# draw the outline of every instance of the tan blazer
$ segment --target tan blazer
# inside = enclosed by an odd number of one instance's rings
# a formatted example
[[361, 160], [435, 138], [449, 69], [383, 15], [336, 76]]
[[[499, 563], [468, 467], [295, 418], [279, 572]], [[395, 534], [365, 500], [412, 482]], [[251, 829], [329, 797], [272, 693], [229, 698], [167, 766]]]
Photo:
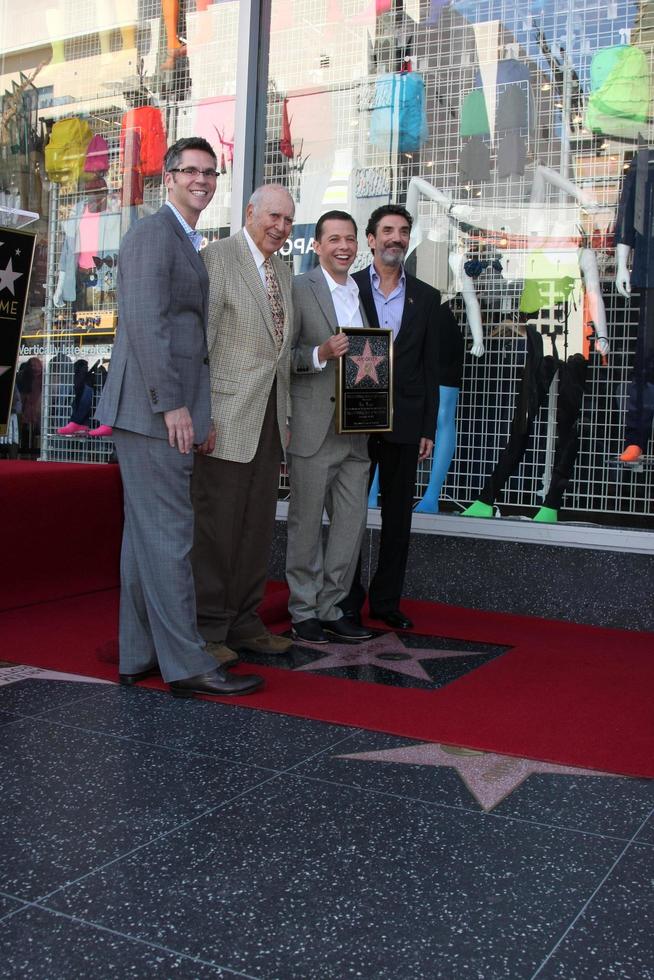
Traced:
[[284, 339], [280, 352], [276, 347], [273, 322], [267, 294], [242, 230], [229, 238], [211, 243], [202, 253], [209, 277], [208, 347], [209, 351], [212, 413], [217, 432], [216, 446], [212, 456], [236, 462], [250, 462], [257, 449], [267, 403], [273, 383], [277, 380], [277, 415], [281, 447], [285, 444], [286, 423], [290, 413], [290, 358], [293, 318], [290, 268], [278, 257], [273, 255], [273, 263], [280, 286], [285, 313]]

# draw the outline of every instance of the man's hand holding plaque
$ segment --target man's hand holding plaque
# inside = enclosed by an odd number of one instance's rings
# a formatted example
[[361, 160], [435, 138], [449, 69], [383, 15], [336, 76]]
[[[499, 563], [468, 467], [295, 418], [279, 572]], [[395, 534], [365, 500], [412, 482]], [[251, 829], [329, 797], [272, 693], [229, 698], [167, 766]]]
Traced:
[[393, 336], [392, 331], [383, 329], [342, 327], [332, 340], [344, 337], [348, 343], [340, 357], [336, 382], [336, 398], [337, 404], [336, 419], [337, 431], [341, 433], [370, 433], [390, 431], [392, 427], [392, 412]]
[[324, 363], [331, 359], [337, 359], [346, 353], [349, 347], [349, 339], [346, 333], [340, 332], [331, 335], [329, 339], [319, 346], [318, 351], [319, 362]]

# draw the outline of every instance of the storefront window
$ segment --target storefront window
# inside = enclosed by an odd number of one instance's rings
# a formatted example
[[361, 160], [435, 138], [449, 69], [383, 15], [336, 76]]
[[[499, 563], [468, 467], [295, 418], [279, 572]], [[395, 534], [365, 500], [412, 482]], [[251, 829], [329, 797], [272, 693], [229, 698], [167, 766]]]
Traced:
[[[651, 187], [653, 16], [649, 1], [599, 3], [589, 0], [453, 0], [273, 0], [269, 65], [266, 179], [284, 182], [296, 199], [296, 225], [286, 251], [297, 273], [313, 266], [312, 233], [319, 214], [334, 207], [351, 212], [360, 227], [357, 269], [371, 262], [363, 232], [372, 209], [389, 201], [406, 205], [415, 219], [408, 269], [438, 288], [457, 316], [467, 341], [462, 380], [443, 387], [461, 389], [440, 403], [455, 415], [456, 449], [441, 492], [441, 510], [459, 511], [477, 500], [477, 513], [533, 514], [542, 510], [609, 521], [617, 514], [641, 526], [653, 513], [653, 469], [646, 454], [654, 410], [651, 255], [652, 192]], [[640, 257], [624, 248], [634, 262], [633, 295], [616, 288], [616, 213], [622, 197], [623, 241], [640, 228]], [[637, 438], [626, 422], [636, 412], [645, 443], [636, 463], [619, 460], [626, 446]], [[430, 462], [419, 470], [418, 498], [430, 485]], [[627, 173], [634, 175], [635, 202], [626, 202]]]
[[36, 233], [36, 250], [16, 384], [15, 453], [52, 460], [105, 461], [111, 457], [112, 440], [85, 434], [97, 425], [93, 415], [111, 356], [117, 314], [116, 277], [121, 238], [135, 220], [159, 207], [165, 198], [161, 177], [165, 146], [184, 136], [201, 135], [215, 148], [221, 175], [214, 201], [203, 213], [198, 227], [209, 239], [228, 233], [230, 223], [234, 125], [234, 103], [239, 3], [222, 0], [113, 0], [101, 5], [73, 0], [31, 0], [28, 14], [21, 0], [4, 0], [2, 11], [0, 173], [0, 208], [34, 211], [39, 218], [27, 227]]

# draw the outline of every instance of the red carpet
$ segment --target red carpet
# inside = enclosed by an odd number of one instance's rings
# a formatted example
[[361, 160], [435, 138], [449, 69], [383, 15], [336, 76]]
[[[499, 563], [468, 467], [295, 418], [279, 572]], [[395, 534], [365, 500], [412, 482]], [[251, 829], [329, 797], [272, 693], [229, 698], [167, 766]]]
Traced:
[[119, 562], [122, 527], [122, 487], [117, 466], [101, 464], [38, 463], [29, 461], [0, 460], [0, 513], [2, 517], [2, 564], [0, 568], [0, 609], [6, 609], [114, 587], [119, 584]]
[[[415, 633], [512, 646], [511, 650], [436, 691], [389, 687], [278, 668], [256, 667], [268, 682], [263, 692], [229, 703], [408, 737], [633, 776], [654, 777], [654, 635], [582, 626], [527, 617], [497, 614], [409, 600], [403, 605], [416, 623]], [[118, 679], [116, 664], [98, 658], [98, 649], [105, 646], [105, 656], [115, 653], [118, 593], [114, 589], [0, 613], [0, 636], [11, 636], [11, 649], [3, 649], [1, 657], [17, 663], [114, 680]], [[275, 631], [287, 627], [286, 590], [280, 583], [270, 583], [263, 615]], [[146, 687], [163, 687], [161, 681], [148, 681]]]

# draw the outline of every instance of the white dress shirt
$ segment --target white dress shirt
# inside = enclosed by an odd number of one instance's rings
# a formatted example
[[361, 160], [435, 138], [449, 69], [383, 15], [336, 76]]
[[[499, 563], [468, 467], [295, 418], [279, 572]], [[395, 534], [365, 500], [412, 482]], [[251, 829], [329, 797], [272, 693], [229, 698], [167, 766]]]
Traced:
[[[353, 278], [349, 274], [345, 284], [338, 284], [323, 267], [321, 267], [330, 292], [335, 311], [338, 326], [363, 327], [363, 321], [361, 315], [359, 300], [359, 289]], [[321, 370], [325, 367], [326, 363], [318, 360], [318, 346], [313, 349], [313, 364], [316, 369]]]
[[257, 246], [249, 234], [246, 228], [244, 226], [243, 230], [245, 237], [260, 276], [262, 282], [265, 288], [265, 271], [263, 266], [266, 259]]

